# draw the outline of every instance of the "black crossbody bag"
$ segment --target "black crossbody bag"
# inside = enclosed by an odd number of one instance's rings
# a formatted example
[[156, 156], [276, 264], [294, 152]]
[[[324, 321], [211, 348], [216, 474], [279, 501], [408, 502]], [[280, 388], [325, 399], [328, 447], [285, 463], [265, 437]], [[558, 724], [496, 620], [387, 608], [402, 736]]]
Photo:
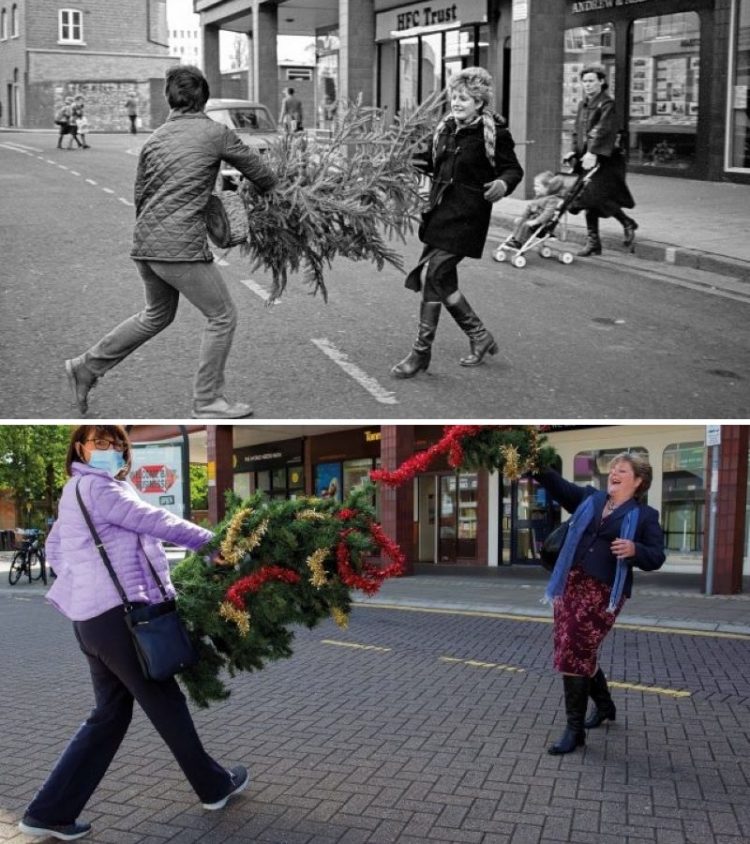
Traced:
[[177, 612], [175, 600], [169, 598], [162, 582], [140, 543], [152, 574], [162, 594], [163, 601], [156, 604], [133, 604], [129, 599], [118, 578], [88, 511], [84, 504], [77, 483], [76, 494], [79, 505], [97, 548], [123, 603], [126, 623], [131, 633], [139, 662], [144, 675], [148, 679], [159, 681], [165, 680], [196, 663], [198, 657], [185, 628]]

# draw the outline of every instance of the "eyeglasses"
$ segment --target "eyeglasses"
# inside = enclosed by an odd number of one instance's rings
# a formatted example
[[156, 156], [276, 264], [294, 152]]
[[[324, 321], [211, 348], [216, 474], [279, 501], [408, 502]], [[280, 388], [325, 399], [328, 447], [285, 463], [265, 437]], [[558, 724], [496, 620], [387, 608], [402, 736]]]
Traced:
[[109, 450], [110, 448], [121, 453], [128, 447], [122, 442], [117, 442], [104, 438], [91, 438], [84, 441], [88, 443], [93, 443], [96, 448], [102, 450]]

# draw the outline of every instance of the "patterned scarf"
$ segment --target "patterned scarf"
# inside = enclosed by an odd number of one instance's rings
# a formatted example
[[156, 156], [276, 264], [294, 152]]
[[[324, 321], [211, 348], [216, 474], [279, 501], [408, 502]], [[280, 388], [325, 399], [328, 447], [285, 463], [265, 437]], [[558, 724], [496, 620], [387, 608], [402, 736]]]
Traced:
[[[569, 572], [572, 565], [576, 550], [585, 530], [595, 516], [602, 508], [606, 499], [606, 492], [597, 492], [589, 496], [578, 506], [568, 522], [568, 531], [551, 576], [542, 603], [550, 604], [562, 597]], [[628, 572], [628, 564], [624, 558], [617, 558], [617, 567], [607, 612], [615, 612], [621, 598]], [[619, 537], [630, 540], [634, 537], [638, 522], [639, 508], [636, 506], [628, 512], [624, 518]]]
[[[496, 125], [496, 117], [495, 113], [488, 109], [484, 109], [468, 126], [473, 126], [482, 121], [484, 134], [485, 152], [488, 159], [494, 171], [495, 163]], [[454, 132], [457, 131], [457, 122], [453, 116], [449, 114], [442, 118], [435, 130], [433, 137], [433, 163], [436, 159], [439, 136], [447, 129]]]

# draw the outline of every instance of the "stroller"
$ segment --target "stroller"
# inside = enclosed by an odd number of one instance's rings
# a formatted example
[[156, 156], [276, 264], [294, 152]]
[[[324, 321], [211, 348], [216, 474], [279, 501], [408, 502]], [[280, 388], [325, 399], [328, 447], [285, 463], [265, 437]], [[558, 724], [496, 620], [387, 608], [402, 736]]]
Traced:
[[508, 235], [504, 241], [498, 245], [493, 254], [493, 258], [500, 263], [508, 260], [510, 253], [515, 253], [511, 260], [512, 265], [520, 269], [526, 266], [527, 260], [524, 254], [537, 248], [542, 258], [556, 257], [562, 264], [571, 264], [575, 258], [572, 252], [555, 244], [549, 244], [550, 239], [557, 241], [555, 231], [561, 219], [571, 205], [580, 195], [599, 167], [595, 167], [587, 171], [582, 171], [578, 174], [572, 173], [562, 173], [571, 184], [555, 209], [552, 218], [537, 228], [519, 248], [509, 245], [512, 240], [512, 235]]

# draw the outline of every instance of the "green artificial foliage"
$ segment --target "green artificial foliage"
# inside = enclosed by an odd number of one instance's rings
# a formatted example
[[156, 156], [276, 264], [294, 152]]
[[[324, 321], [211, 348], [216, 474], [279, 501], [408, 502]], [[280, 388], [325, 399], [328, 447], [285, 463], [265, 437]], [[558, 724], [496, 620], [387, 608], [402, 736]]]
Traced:
[[[209, 548], [221, 552], [224, 562], [208, 563], [203, 555], [191, 554], [175, 567], [172, 578], [178, 593], [178, 609], [199, 651], [199, 663], [179, 676], [193, 701], [202, 708], [229, 695], [223, 676], [261, 669], [267, 662], [291, 656], [295, 625], [311, 628], [330, 616], [344, 626], [351, 607], [351, 590], [356, 587], [375, 592], [382, 577], [401, 573], [398, 551], [386, 538], [379, 542], [371, 502], [374, 488], [369, 483], [354, 491], [343, 505], [329, 499], [305, 498], [290, 500], [270, 500], [259, 492], [242, 503], [232, 496], [229, 500], [231, 507]], [[383, 549], [392, 557], [391, 566], [375, 567], [366, 559]], [[355, 581], [346, 582], [337, 556], [343, 547]], [[290, 582], [262, 578], [279, 573], [296, 581]]]
[[248, 181], [239, 188], [248, 208], [249, 236], [241, 248], [251, 259], [253, 269], [263, 267], [272, 273], [273, 283], [268, 304], [279, 298], [286, 287], [288, 274], [302, 271], [314, 294], [319, 291], [327, 299], [324, 272], [336, 256], [371, 261], [381, 270], [387, 262], [403, 271], [403, 256], [389, 244], [394, 236], [404, 242], [406, 233], [411, 232], [423, 206], [423, 176], [414, 163], [427, 144], [445, 105], [442, 92], [428, 99], [415, 110], [385, 123], [382, 111], [356, 102], [346, 109], [331, 138], [323, 142], [308, 141], [303, 135], [288, 133], [270, 148], [265, 158], [280, 180], [273, 191], [260, 196]]

